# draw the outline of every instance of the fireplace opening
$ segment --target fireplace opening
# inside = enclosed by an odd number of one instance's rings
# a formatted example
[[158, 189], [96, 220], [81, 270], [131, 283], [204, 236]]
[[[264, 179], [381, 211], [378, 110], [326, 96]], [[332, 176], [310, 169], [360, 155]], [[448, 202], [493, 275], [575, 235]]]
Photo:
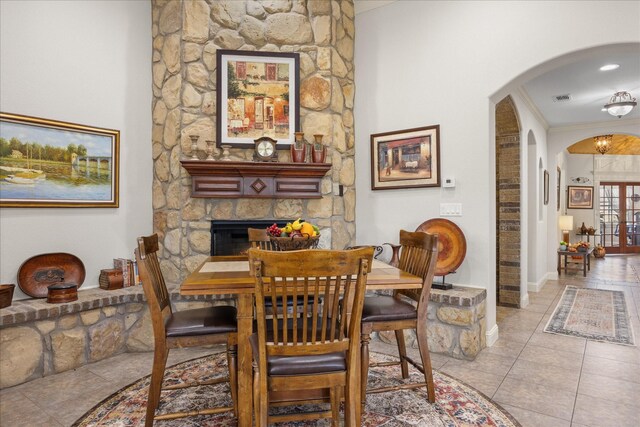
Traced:
[[221, 256], [222, 255], [238, 255], [244, 253], [250, 246], [247, 229], [250, 228], [266, 228], [275, 223], [280, 227], [285, 226], [287, 222], [292, 222], [295, 220], [289, 219], [276, 220], [274, 219], [266, 220], [211, 220], [211, 255]]

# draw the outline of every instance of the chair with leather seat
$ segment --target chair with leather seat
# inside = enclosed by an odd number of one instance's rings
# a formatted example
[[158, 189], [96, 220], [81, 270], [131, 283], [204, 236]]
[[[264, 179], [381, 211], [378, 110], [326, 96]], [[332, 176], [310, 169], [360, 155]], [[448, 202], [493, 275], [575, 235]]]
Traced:
[[[254, 406], [256, 425], [263, 426], [275, 422], [297, 419], [331, 418], [333, 427], [339, 425], [340, 397], [344, 390], [346, 426], [350, 425], [347, 415], [359, 412], [360, 386], [357, 377], [357, 364], [360, 348], [358, 337], [367, 274], [372, 261], [373, 249], [369, 248], [347, 251], [321, 250], [307, 250], [282, 252], [253, 249], [248, 251], [251, 270], [255, 280], [255, 306], [257, 322], [257, 332], [251, 338], [254, 362]], [[271, 392], [294, 392], [296, 397], [304, 395], [304, 391], [313, 389], [329, 390], [331, 409], [281, 415], [270, 415]], [[292, 316], [285, 311], [282, 317], [266, 319], [265, 300], [268, 296], [272, 299], [283, 298], [296, 301], [296, 311], [302, 312], [302, 317]], [[304, 404], [304, 401], [288, 401], [287, 404]]]
[[[438, 235], [421, 232], [411, 232], [400, 230], [400, 255], [398, 269], [423, 278], [422, 289], [396, 290], [391, 295], [368, 296], [364, 298], [361, 330], [362, 352], [361, 357], [362, 402], [364, 406], [367, 393], [374, 393], [406, 388], [415, 388], [426, 386], [429, 402], [435, 403], [435, 392], [430, 358], [427, 340], [427, 309], [430, 291], [436, 267], [438, 252]], [[366, 390], [369, 366], [375, 366], [375, 364], [369, 365], [369, 348], [370, 334], [375, 331], [395, 331], [400, 361], [402, 377], [409, 378], [408, 363], [410, 363], [423, 373], [425, 382], [416, 384], [404, 384], [393, 388], [373, 389]], [[404, 334], [404, 329], [415, 329], [421, 360], [421, 365], [407, 356]]]
[[[136, 257], [143, 287], [151, 315], [154, 337], [154, 359], [148, 396], [145, 426], [152, 426], [155, 420], [173, 419], [190, 416], [215, 414], [232, 410], [235, 414], [237, 401], [236, 360], [237, 336], [236, 308], [232, 306], [219, 306], [173, 312], [165, 282], [161, 271], [157, 253], [159, 249], [157, 233], [146, 237], [139, 237], [137, 242]], [[166, 362], [170, 349], [208, 345], [226, 344], [229, 370], [229, 377], [200, 382], [192, 382], [170, 386], [162, 387]], [[161, 391], [204, 385], [218, 384], [224, 382], [230, 382], [231, 394], [233, 406], [205, 409], [187, 412], [179, 412], [159, 415], [155, 414], [160, 402]]]

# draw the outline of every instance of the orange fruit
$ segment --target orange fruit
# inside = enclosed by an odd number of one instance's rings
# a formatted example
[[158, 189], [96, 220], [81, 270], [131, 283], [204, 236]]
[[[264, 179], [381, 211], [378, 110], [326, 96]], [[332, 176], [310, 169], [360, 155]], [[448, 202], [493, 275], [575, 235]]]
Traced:
[[314, 232], [313, 226], [309, 223], [307, 222], [303, 222], [300, 231], [303, 235], [313, 236]]

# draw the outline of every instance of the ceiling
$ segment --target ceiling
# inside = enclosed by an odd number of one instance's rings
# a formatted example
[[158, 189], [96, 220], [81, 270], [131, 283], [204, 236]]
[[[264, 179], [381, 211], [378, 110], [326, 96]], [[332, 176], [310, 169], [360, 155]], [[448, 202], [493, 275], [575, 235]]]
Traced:
[[[640, 118], [640, 108], [636, 107], [628, 114], [621, 119], [601, 110], [615, 92], [626, 91], [636, 98], [640, 98], [640, 49], [623, 52], [613, 50], [609, 53], [605, 50], [595, 53], [588, 58], [553, 69], [525, 83], [522, 88], [551, 128], [598, 122], [615, 122], [621, 120], [636, 119]], [[607, 64], [618, 64], [619, 68], [609, 71], [599, 71], [600, 67]], [[555, 97], [569, 94], [570, 100], [556, 102]]]
[[[635, 136], [627, 135], [613, 134], [611, 145], [611, 149], [605, 154], [616, 155], [640, 155], [640, 138]], [[572, 154], [599, 154], [595, 149], [594, 141], [593, 138], [588, 138], [575, 143], [568, 147], [567, 151]]]
[[[541, 74], [529, 80], [520, 87], [521, 93], [530, 100], [530, 105], [549, 128], [559, 128], [597, 123], [605, 123], [610, 122], [612, 126], [640, 118], [640, 105], [635, 107], [631, 112], [622, 118], [612, 116], [602, 109], [614, 93], [620, 91], [626, 91], [640, 101], [640, 48], [636, 46], [609, 49], [605, 48], [592, 49], [588, 55], [582, 55], [579, 59], [547, 70]], [[356, 14], [387, 5], [398, 0], [354, 0]], [[631, 154], [628, 149], [640, 150], [636, 146], [640, 139], [626, 139], [625, 154]], [[618, 64], [619, 68], [609, 71], [599, 71], [600, 67], [607, 64]], [[563, 102], [555, 102], [554, 97], [568, 94], [570, 99]], [[578, 150], [586, 150], [586, 145]], [[640, 134], [640, 124], [637, 132]], [[611, 133], [616, 133], [613, 127]]]

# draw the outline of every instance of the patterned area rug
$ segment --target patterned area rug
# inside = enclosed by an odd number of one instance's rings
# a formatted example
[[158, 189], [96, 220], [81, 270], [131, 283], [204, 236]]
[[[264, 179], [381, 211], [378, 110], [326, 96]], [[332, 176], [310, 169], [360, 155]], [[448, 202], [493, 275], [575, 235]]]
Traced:
[[567, 286], [552, 316], [546, 326], [543, 332], [586, 338], [590, 340], [635, 346], [633, 332], [627, 310], [624, 292], [607, 290], [580, 288], [572, 286]]
[[[426, 392], [422, 389], [398, 391], [368, 395], [362, 425], [367, 427], [380, 426], [390, 427], [399, 426], [491, 426], [500, 427], [521, 426], [509, 414], [478, 391], [444, 374], [434, 371], [434, 379], [436, 386], [436, 404], [428, 403]], [[144, 426], [145, 409], [149, 382], [149, 377], [145, 377], [115, 393], [80, 418], [74, 425], [79, 427], [96, 426]], [[163, 392], [159, 413], [192, 410], [200, 407], [230, 405], [230, 396], [228, 383]], [[221, 353], [181, 363], [166, 370], [165, 384], [181, 383], [186, 378], [203, 380], [213, 378], [226, 371], [226, 357]], [[171, 427], [184, 426], [236, 426], [236, 420], [230, 412], [211, 416], [202, 416], [155, 422], [159, 426]], [[398, 366], [371, 368], [369, 375], [369, 385], [373, 387], [394, 385], [403, 383]], [[280, 423], [279, 426], [329, 426], [328, 420]], [[371, 352], [372, 361], [396, 361], [393, 357]], [[408, 381], [419, 382], [421, 374], [412, 367]], [[301, 408], [289, 407], [279, 410], [300, 411]]]

